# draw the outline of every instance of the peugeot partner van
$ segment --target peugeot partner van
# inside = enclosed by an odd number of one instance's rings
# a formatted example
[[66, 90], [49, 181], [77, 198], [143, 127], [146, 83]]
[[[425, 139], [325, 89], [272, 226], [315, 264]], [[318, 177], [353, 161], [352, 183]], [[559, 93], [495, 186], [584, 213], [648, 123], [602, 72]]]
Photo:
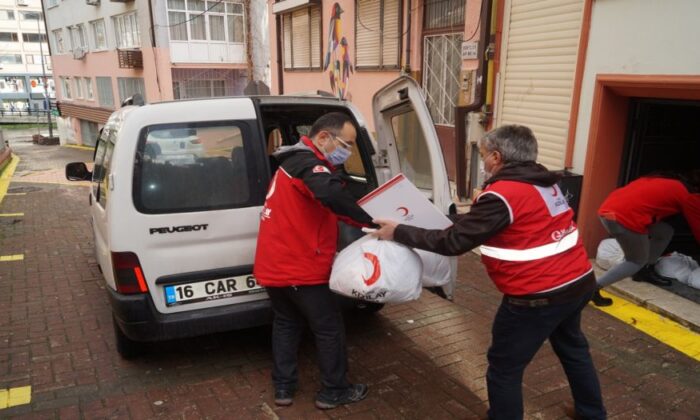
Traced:
[[[382, 89], [373, 99], [376, 140], [370, 135], [364, 118], [351, 103], [332, 98], [272, 96], [188, 100], [124, 107], [112, 114], [97, 140], [92, 173], [82, 161], [66, 165], [67, 179], [93, 181], [89, 199], [97, 261], [109, 290], [117, 349], [122, 356], [131, 357], [139, 353], [141, 342], [200, 335], [270, 323], [271, 313], [268, 297], [252, 275], [260, 213], [276, 164], [270, 155], [277, 146], [295, 144], [319, 116], [335, 110], [351, 115], [359, 136], [351, 158], [339, 169], [350, 191], [358, 199], [401, 171], [446, 214], [454, 212], [444, 161], [432, 121], [420, 89], [413, 79], [403, 76]], [[357, 229], [341, 224], [339, 249], [363, 234]], [[450, 299], [455, 279], [438, 293]], [[456, 274], [456, 258], [452, 262]]]

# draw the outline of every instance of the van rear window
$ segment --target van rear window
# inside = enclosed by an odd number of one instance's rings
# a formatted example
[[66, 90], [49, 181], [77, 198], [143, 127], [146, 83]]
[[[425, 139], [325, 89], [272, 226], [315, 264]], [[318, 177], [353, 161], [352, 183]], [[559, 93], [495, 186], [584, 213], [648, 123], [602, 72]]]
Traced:
[[246, 156], [255, 156], [247, 150], [246, 145], [252, 143], [245, 138], [245, 131], [236, 123], [206, 123], [151, 126], [142, 131], [137, 152], [134, 182], [134, 201], [138, 210], [145, 213], [167, 213], [253, 206], [255, 198], [251, 195], [254, 164]]

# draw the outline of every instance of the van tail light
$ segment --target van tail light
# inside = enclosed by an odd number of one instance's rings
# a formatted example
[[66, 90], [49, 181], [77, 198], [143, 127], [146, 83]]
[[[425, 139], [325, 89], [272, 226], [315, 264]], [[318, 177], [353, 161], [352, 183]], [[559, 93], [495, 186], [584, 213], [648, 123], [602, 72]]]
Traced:
[[115, 281], [118, 292], [124, 294], [148, 293], [148, 287], [141, 268], [140, 263], [136, 254], [131, 252], [111, 252]]

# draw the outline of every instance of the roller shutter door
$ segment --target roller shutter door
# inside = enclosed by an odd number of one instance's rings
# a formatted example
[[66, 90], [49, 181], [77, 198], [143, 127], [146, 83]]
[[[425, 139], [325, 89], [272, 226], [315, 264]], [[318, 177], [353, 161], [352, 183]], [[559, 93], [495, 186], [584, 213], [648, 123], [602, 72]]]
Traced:
[[526, 125], [533, 129], [539, 143], [539, 161], [550, 169], [562, 169], [564, 164], [569, 127], [569, 121], [577, 56], [581, 29], [584, 0], [507, 0], [504, 15], [503, 46], [496, 125], [513, 124]]

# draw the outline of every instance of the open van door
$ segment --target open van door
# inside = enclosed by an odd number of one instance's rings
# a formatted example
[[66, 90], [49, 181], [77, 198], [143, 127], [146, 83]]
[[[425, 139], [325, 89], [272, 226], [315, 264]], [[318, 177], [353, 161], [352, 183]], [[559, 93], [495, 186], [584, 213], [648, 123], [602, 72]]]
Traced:
[[[445, 214], [450, 214], [455, 208], [451, 198], [448, 177], [438, 137], [431, 117], [420, 88], [414, 79], [407, 76], [401, 76], [380, 90], [374, 95], [372, 103], [375, 127], [377, 134], [378, 158], [381, 162], [377, 173], [379, 184], [383, 184], [391, 177], [402, 172], [420, 190]], [[452, 281], [435, 292], [442, 296], [452, 300], [457, 268], [457, 257], [451, 257]], [[382, 167], [390, 169], [386, 170], [382, 171]]]

